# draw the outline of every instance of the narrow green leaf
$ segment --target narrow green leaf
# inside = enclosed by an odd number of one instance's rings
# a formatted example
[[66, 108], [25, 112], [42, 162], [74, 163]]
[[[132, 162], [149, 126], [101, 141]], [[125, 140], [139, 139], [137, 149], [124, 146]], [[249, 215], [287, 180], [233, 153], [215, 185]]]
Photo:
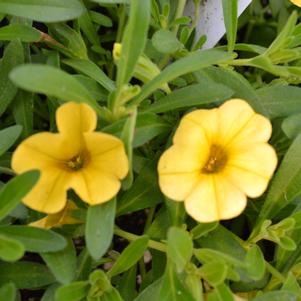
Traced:
[[229, 51], [233, 51], [234, 49], [236, 38], [237, 31], [238, 17], [238, 0], [222, 0], [223, 8], [224, 21], [226, 29], [228, 44], [228, 49]]
[[149, 236], [143, 236], [138, 239], [130, 243], [123, 251], [114, 264], [112, 268], [108, 272], [108, 276], [112, 277], [121, 273], [122, 273], [132, 267], [143, 255], [147, 247], [149, 238], [147, 237]]
[[197, 239], [203, 236], [212, 231], [218, 226], [218, 222], [213, 222], [209, 223], [201, 223], [194, 227], [191, 231], [191, 233], [193, 237], [193, 239]]
[[117, 76], [117, 87], [119, 91], [125, 83], [126, 85], [132, 76], [134, 71], [134, 68], [138, 60], [144, 49], [147, 37], [147, 33], [149, 25], [150, 19], [151, 4], [150, 0], [146, 0], [142, 1], [138, 0], [131, 0], [130, 3], [130, 11], [129, 20], [126, 27], [123, 37], [122, 42], [122, 47], [121, 56], [119, 60], [117, 65], [118, 69]]
[[77, 260], [76, 259], [76, 251], [74, 246], [72, 240], [68, 239], [67, 242], [67, 246], [62, 250], [57, 252], [45, 253], [40, 254], [43, 259], [58, 281], [63, 284], [67, 284], [71, 283], [75, 276]]
[[114, 221], [116, 209], [116, 198], [106, 203], [93, 206], [89, 206], [87, 214], [87, 219], [85, 233], [85, 237], [88, 251], [95, 260], [100, 259], [105, 253], [109, 247], [112, 241], [113, 235]]
[[80, 301], [87, 296], [89, 288], [89, 284], [88, 281], [79, 281], [77, 282], [73, 282], [73, 283], [62, 286], [57, 289], [55, 295], [55, 301]]
[[0, 156], [2, 156], [14, 143], [20, 135], [22, 131], [22, 127], [18, 125], [16, 125], [4, 129], [0, 131]]
[[256, 280], [260, 280], [264, 276], [265, 270], [265, 266], [266, 266], [263, 254], [262, 254], [261, 250], [257, 245], [253, 245], [248, 251], [245, 258], [247, 266], [247, 270], [248, 274], [252, 279]]
[[17, 40], [13, 40], [15, 41], [10, 42], [6, 48], [5, 47], [4, 54], [2, 60], [0, 64], [0, 117], [4, 113], [11, 102], [17, 93], [17, 89], [13, 83], [9, 80], [9, 74], [13, 68], [23, 63], [24, 59], [23, 48], [21, 42]]
[[9, 14], [15, 16], [22, 17], [42, 22], [55, 22], [64, 21], [77, 18], [84, 12], [84, 8], [78, 0], [63, 0], [65, 1], [57, 0], [0, 0], [0, 12], [2, 13]]
[[271, 292], [268, 292], [261, 295], [252, 299], [252, 301], [297, 301], [297, 297], [296, 294], [290, 292], [282, 291], [275, 291]]
[[0, 271], [1, 269], [0, 278], [0, 285], [11, 281], [15, 284], [17, 288], [22, 289], [35, 289], [54, 283], [55, 279], [46, 266], [38, 263], [28, 262], [22, 261], [24, 262], [10, 263], [0, 263]]
[[289, 116], [285, 119], [284, 120], [282, 124], [282, 129], [287, 136], [288, 137], [291, 139], [295, 139], [301, 131], [301, 113], [300, 113]]
[[140, 94], [131, 102], [136, 105], [146, 98], [153, 92], [158, 89], [164, 84], [178, 77], [187, 73], [193, 72], [212, 65], [221, 63], [231, 59], [233, 57], [228, 53], [224, 52], [212, 49], [212, 50], [197, 51], [191, 54], [186, 57], [182, 58], [170, 65], [166, 68], [157, 76], [143, 87]]
[[182, 272], [186, 265], [190, 260], [191, 257], [193, 253], [193, 244], [191, 236], [184, 230], [176, 227], [171, 227], [168, 232], [167, 239], [167, 252], [168, 256], [176, 266], [178, 271]]
[[89, 60], [77, 59], [66, 59], [62, 62], [69, 66], [82, 73], [90, 77], [96, 81], [102, 86], [110, 92], [114, 90], [115, 86], [114, 87], [114, 82], [101, 70], [96, 64]]
[[66, 247], [67, 243], [64, 237], [50, 230], [39, 228], [26, 226], [12, 225], [7, 226], [0, 226], [0, 234], [8, 236], [22, 243], [27, 251], [34, 252], [53, 252], [64, 249]]
[[38, 42], [41, 38], [41, 34], [39, 31], [32, 27], [20, 24], [11, 24], [0, 28], [0, 40], [6, 40], [10, 41], [12, 40], [19, 39], [23, 42]]
[[162, 281], [162, 278], [160, 278], [145, 288], [134, 300], [135, 301], [147, 301], [160, 300], [159, 298], [159, 294]]
[[209, 294], [208, 297], [208, 301], [235, 301], [234, 298], [234, 297], [230, 289], [224, 284], [220, 284], [219, 286], [215, 287], [215, 291], [214, 292]]
[[39, 171], [30, 171], [16, 177], [11, 180], [1, 189], [0, 194], [0, 221], [13, 210], [19, 203], [26, 194], [31, 190], [38, 180], [39, 176]]
[[17, 293], [16, 287], [13, 282], [10, 282], [0, 287], [0, 300], [11, 301], [16, 301]]
[[20, 259], [24, 255], [25, 249], [23, 245], [18, 241], [4, 235], [0, 234], [0, 258], [5, 261], [16, 261]]
[[33, 92], [39, 93], [43, 93], [49, 96], [57, 97], [59, 99], [66, 101], [84, 102], [91, 106], [99, 113], [100, 108], [87, 89], [78, 81], [74, 77], [59, 69], [51, 66], [35, 64], [27, 64], [15, 68], [10, 74], [10, 79], [17, 85], [23, 89]]

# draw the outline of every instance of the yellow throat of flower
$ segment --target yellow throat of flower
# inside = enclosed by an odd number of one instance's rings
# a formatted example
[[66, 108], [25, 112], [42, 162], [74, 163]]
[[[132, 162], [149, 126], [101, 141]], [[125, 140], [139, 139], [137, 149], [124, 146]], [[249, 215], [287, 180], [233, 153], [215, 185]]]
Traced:
[[85, 164], [86, 163], [83, 155], [79, 155], [70, 159], [66, 164], [69, 170], [76, 171], [77, 171], [83, 168]]
[[210, 149], [209, 155], [207, 160], [205, 164], [202, 169], [202, 172], [206, 174], [216, 173], [220, 171], [225, 167], [227, 160], [227, 154], [221, 146], [214, 144], [213, 144]]

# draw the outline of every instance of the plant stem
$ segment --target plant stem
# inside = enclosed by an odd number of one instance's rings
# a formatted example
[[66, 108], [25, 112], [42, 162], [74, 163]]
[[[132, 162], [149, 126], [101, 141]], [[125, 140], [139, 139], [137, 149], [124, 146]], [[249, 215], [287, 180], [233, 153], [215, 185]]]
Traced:
[[[178, 5], [174, 19], [175, 21], [178, 18], [182, 17], [186, 3], [187, 0], [178, 0]], [[180, 25], [175, 25], [173, 28], [173, 32], [176, 33], [177, 33], [179, 26]]]
[[[114, 234], [124, 238], [128, 240], [129, 241], [133, 241], [139, 239], [140, 237], [141, 236], [137, 235], [127, 232], [116, 227], [114, 230]], [[155, 241], [150, 239], [148, 243], [148, 246], [153, 249], [155, 249], [162, 252], [166, 252], [166, 245], [160, 242]]]

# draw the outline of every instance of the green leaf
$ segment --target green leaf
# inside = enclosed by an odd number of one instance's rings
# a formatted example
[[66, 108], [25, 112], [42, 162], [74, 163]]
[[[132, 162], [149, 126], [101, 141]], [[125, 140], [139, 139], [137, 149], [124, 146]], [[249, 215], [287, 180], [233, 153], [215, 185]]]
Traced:
[[102, 297], [102, 301], [123, 301], [123, 300], [120, 295], [118, 291], [119, 290], [116, 290], [113, 286], [111, 290], [111, 291], [105, 293]]
[[200, 273], [205, 280], [209, 282], [212, 286], [216, 286], [222, 284], [224, 281], [227, 275], [227, 267], [225, 263], [221, 261], [212, 261], [203, 265], [199, 270]]
[[114, 264], [112, 268], [108, 272], [108, 276], [111, 277], [117, 275], [126, 271], [134, 265], [143, 255], [147, 247], [149, 238], [147, 237], [149, 236], [142, 236], [136, 240], [132, 241], [123, 251]]
[[161, 73], [152, 80], [143, 86], [140, 93], [131, 103], [137, 105], [146, 98], [157, 89], [158, 89], [164, 84], [178, 77], [187, 73], [193, 72], [212, 65], [221, 63], [231, 59], [233, 57], [228, 53], [212, 49], [210, 50], [198, 51], [178, 60], [164, 69]]
[[77, 282], [73, 282], [73, 283], [62, 286], [57, 289], [55, 295], [55, 301], [80, 301], [87, 296], [89, 288], [89, 284], [88, 281], [79, 281]]
[[86, 103], [95, 109], [99, 113], [100, 108], [97, 103], [92, 97], [89, 91], [78, 81], [74, 77], [59, 69], [51, 66], [36, 64], [27, 64], [15, 68], [10, 74], [10, 79], [17, 85], [23, 89], [37, 93], [42, 93], [66, 101], [73, 101]]
[[130, 3], [130, 0], [90, 0], [93, 2], [101, 4], [126, 4]]
[[222, 0], [223, 8], [224, 21], [226, 29], [228, 44], [228, 50], [233, 52], [235, 45], [237, 31], [238, 17], [238, 0]]
[[234, 297], [230, 289], [224, 284], [220, 284], [219, 286], [215, 287], [215, 291], [214, 292], [209, 294], [208, 297], [208, 301], [235, 301], [234, 298]]
[[149, 111], [157, 113], [160, 113], [172, 111], [179, 109], [213, 103], [223, 101], [230, 98], [234, 92], [230, 89], [224, 85], [215, 82], [211, 80], [206, 79], [197, 84], [193, 84], [183, 88], [176, 90], [169, 94], [159, 100], [146, 109], [147, 113]]
[[[11, 24], [0, 28], [0, 40], [9, 41], [17, 39], [19, 39], [23, 42], [37, 42], [41, 39], [41, 35], [42, 36], [40, 32], [34, 28], [26, 25], [18, 24]], [[1, 6], [1, 1], [0, 4]]]
[[301, 113], [299, 113], [290, 116], [283, 120], [282, 127], [283, 132], [287, 135], [287, 137], [291, 139], [295, 139], [301, 131]]
[[135, 296], [137, 295], [136, 291], [137, 279], [137, 266], [134, 266], [122, 275], [120, 280], [118, 283], [118, 289], [122, 297], [125, 301], [130, 301], [134, 300]]
[[0, 300], [11, 301], [16, 301], [17, 293], [16, 287], [13, 282], [10, 282], [0, 287]]
[[251, 300], [253, 301], [297, 301], [297, 297], [294, 293], [283, 291], [274, 291], [272, 292], [268, 292], [256, 297]]
[[269, 117], [274, 118], [278, 117], [291, 115], [296, 113], [301, 112], [301, 88], [293, 86], [275, 85], [258, 89], [257, 93], [262, 103], [268, 112]]
[[17, 89], [13, 83], [9, 80], [9, 74], [13, 68], [23, 63], [24, 59], [23, 48], [21, 42], [17, 40], [13, 40], [15, 41], [10, 42], [6, 48], [5, 47], [4, 54], [2, 60], [0, 64], [0, 117], [4, 113], [11, 102], [17, 93]]
[[42, 22], [55, 22], [64, 21], [77, 18], [84, 12], [84, 8], [78, 0], [63, 0], [65, 1], [57, 0], [0, 0], [0, 12], [5, 14], [9, 14], [15, 16], [22, 17]]
[[194, 299], [188, 290], [184, 285], [179, 278], [177, 274], [173, 269], [171, 264], [167, 264], [166, 270], [162, 280], [162, 285], [160, 291], [158, 300], [171, 301], [195, 301]]
[[134, 182], [130, 190], [126, 191], [121, 197], [118, 201], [117, 215], [122, 215], [131, 212], [140, 210], [148, 207], [152, 207], [162, 201], [161, 193], [158, 184], [157, 173], [156, 169], [157, 165], [157, 160], [152, 161], [143, 168]]
[[26, 194], [31, 190], [38, 180], [39, 176], [39, 171], [29, 171], [14, 178], [7, 183], [2, 188], [0, 192], [0, 221], [13, 210], [19, 203]]
[[175, 33], [165, 29], [161, 29], [157, 31], [156, 31], [154, 35], [152, 37], [152, 43], [155, 49], [159, 52], [167, 54], [176, 52], [176, 51], [180, 49], [181, 45], [176, 36]]
[[25, 250], [24, 246], [20, 242], [9, 237], [3, 236], [5, 235], [0, 234], [0, 256], [1, 260], [8, 261], [16, 261], [20, 259], [24, 254]]
[[96, 81], [102, 86], [110, 92], [114, 90], [115, 86], [114, 87], [114, 82], [101, 70], [96, 64], [89, 60], [77, 59], [66, 59], [62, 62], [87, 76], [88, 76]]
[[2, 156], [14, 143], [20, 135], [22, 131], [22, 127], [18, 125], [16, 125], [4, 129], [0, 131], [0, 156]]
[[60, 283], [65, 284], [70, 284], [75, 277], [77, 261], [76, 256], [76, 251], [74, 246], [72, 240], [68, 239], [67, 242], [67, 246], [62, 250], [57, 252], [45, 253], [40, 254], [43, 259], [53, 274]]
[[64, 237], [60, 235], [53, 231], [40, 228], [26, 226], [16, 225], [11, 225], [7, 226], [0, 226], [0, 234], [6, 235], [22, 243], [27, 251], [34, 252], [53, 252], [64, 249], [67, 243]]
[[110, 245], [112, 241], [113, 235], [114, 222], [116, 209], [116, 198], [108, 202], [101, 204], [93, 206], [89, 206], [87, 213], [87, 217], [85, 233], [85, 237], [88, 251], [93, 258], [97, 260], [101, 258], [106, 252]]
[[159, 294], [162, 281], [162, 278], [160, 278], [145, 288], [134, 300], [135, 301], [148, 301], [159, 300]]
[[283, 291], [287, 291], [295, 294], [299, 296], [300, 296], [301, 290], [300, 286], [296, 278], [292, 272], [289, 272], [287, 277], [281, 289]]
[[256, 280], [260, 280], [264, 276], [265, 270], [265, 260], [260, 248], [256, 245], [253, 245], [248, 251], [245, 259], [247, 266], [247, 270], [248, 274], [252, 279]]
[[167, 252], [168, 256], [176, 266], [178, 272], [182, 272], [184, 269], [186, 265], [190, 260], [192, 256], [193, 252], [193, 244], [191, 236], [184, 230], [176, 227], [172, 227], [168, 229], [167, 242]]
[[24, 262], [10, 263], [0, 263], [0, 271], [1, 269], [0, 278], [0, 285], [10, 281], [14, 283], [18, 289], [36, 289], [41, 287], [46, 286], [55, 282], [55, 279], [46, 266], [38, 263], [28, 262], [22, 261]]
[[254, 233], [259, 229], [260, 225], [264, 220], [273, 218], [278, 212], [292, 201], [296, 196], [300, 194], [301, 190], [301, 135], [300, 133], [291, 145], [282, 161], [280, 166], [272, 182], [271, 186], [269, 190], [264, 204], [261, 210], [258, 218], [256, 222], [256, 229], [254, 229]]
[[219, 224], [218, 222], [213, 222], [209, 223], [201, 223], [194, 227], [191, 231], [191, 233], [193, 237], [193, 239], [197, 239], [201, 237], [214, 230]]
[[117, 74], [117, 89], [120, 91], [124, 84], [127, 84], [131, 78], [133, 74], [135, 66], [137, 63], [139, 58], [143, 51], [145, 46], [150, 19], [151, 4], [150, 0], [146, 0], [142, 1], [138, 0], [131, 0], [130, 5], [130, 13], [128, 22], [126, 27], [124, 33], [122, 41], [122, 49], [120, 58], [117, 64], [118, 69]]

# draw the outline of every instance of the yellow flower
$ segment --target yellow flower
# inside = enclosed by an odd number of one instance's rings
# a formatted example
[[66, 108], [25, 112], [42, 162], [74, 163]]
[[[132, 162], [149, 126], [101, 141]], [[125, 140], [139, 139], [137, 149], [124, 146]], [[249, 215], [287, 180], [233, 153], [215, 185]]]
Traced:
[[186, 212], [199, 222], [210, 222], [223, 219], [228, 219], [238, 216], [244, 209], [246, 205], [246, 196], [253, 197], [259, 197], [266, 189], [269, 181], [277, 165], [277, 157], [275, 151], [267, 142], [271, 135], [272, 129], [269, 120], [253, 111], [251, 107], [243, 100], [233, 99], [224, 103], [221, 107], [209, 110], [202, 109], [191, 112], [182, 119], [173, 139], [173, 145], [161, 155], [158, 167], [160, 188], [166, 196], [176, 201], [184, 201]]
[[290, 0], [291, 2], [297, 6], [301, 7], [301, 0]]
[[66, 206], [60, 211], [58, 213], [50, 214], [43, 218], [34, 222], [33, 222], [28, 225], [36, 227], [49, 229], [55, 227], [59, 227], [63, 225], [72, 224], [77, 224], [82, 223], [82, 221], [73, 217], [72, 214], [78, 207], [72, 201], [68, 201]]
[[56, 120], [59, 133], [42, 132], [29, 137], [18, 146], [12, 157], [12, 167], [18, 174], [33, 169], [39, 169], [41, 174], [37, 184], [23, 200], [26, 205], [35, 210], [51, 214], [59, 212], [65, 207], [67, 198], [67, 190], [72, 189], [79, 195], [82, 200], [92, 205], [99, 204], [108, 201], [118, 193], [121, 185], [120, 180], [124, 178], [128, 171], [128, 162], [123, 144], [121, 140], [111, 135], [94, 131], [97, 124], [97, 115], [89, 105], [70, 102], [60, 106], [56, 113]]

